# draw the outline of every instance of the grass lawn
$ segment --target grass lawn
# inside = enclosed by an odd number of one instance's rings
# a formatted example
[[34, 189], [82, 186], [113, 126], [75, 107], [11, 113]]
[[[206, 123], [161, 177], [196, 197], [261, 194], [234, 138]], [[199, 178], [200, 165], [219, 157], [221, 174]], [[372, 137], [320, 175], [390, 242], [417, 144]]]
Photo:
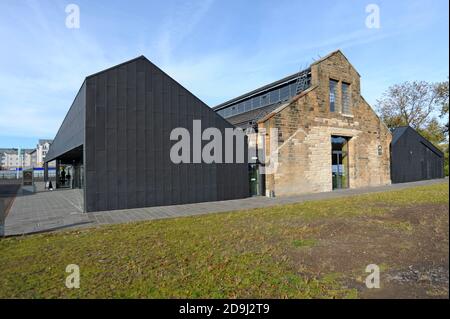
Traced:
[[[446, 264], [448, 281], [448, 183], [403, 190], [266, 208], [182, 218], [106, 226], [95, 228], [0, 239], [0, 298], [171, 298], [345, 298], [364, 297], [365, 267], [371, 263], [378, 263], [384, 271], [400, 271], [411, 264], [430, 269], [427, 265]], [[66, 268], [68, 264], [79, 264], [81, 274], [80, 289], [65, 288]], [[437, 286], [431, 282], [415, 287], [429, 296], [449, 296], [444, 286]]]

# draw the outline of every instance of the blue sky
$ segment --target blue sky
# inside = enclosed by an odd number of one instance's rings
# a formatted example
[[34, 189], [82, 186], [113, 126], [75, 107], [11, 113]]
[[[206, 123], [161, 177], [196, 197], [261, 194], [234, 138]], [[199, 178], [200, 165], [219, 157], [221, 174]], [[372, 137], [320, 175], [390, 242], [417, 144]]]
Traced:
[[[88, 75], [143, 54], [210, 106], [214, 105], [252, 89], [298, 71], [319, 57], [340, 48], [362, 76], [362, 94], [372, 105], [390, 85], [408, 80], [445, 81], [448, 77], [449, 43], [448, 0], [367, 1], [349, 0], [322, 1], [290, 0], [253, 1], [212, 0], [190, 1], [111, 1], [1, 0], [0, 5], [0, 35], [2, 46], [0, 53], [0, 147], [34, 147], [38, 138], [53, 138], [84, 79]], [[65, 24], [67, 14], [64, 9], [72, 2], [80, 7], [80, 29], [68, 29]], [[379, 5], [381, 29], [366, 28], [366, 6], [373, 3]]]

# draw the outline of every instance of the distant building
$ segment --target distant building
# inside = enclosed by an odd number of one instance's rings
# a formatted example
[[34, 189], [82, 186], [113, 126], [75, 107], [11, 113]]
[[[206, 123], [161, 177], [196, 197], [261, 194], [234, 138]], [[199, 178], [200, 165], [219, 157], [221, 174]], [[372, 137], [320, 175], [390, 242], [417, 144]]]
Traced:
[[23, 167], [26, 168], [33, 167], [32, 154], [35, 150], [33, 149], [21, 149], [20, 151], [16, 148], [4, 148], [0, 150], [0, 165], [2, 169], [7, 170], [19, 168]]
[[36, 167], [43, 167], [44, 163], [44, 160], [46, 156], [50, 146], [53, 141], [54, 140], [48, 139], [40, 139], [36, 147]]
[[10, 170], [20, 168], [43, 167], [44, 160], [52, 141], [47, 139], [40, 139], [35, 149], [20, 149], [20, 153], [18, 148], [0, 148], [0, 169], [5, 170]]
[[3, 170], [9, 170], [9, 169], [18, 167], [19, 163], [18, 150], [17, 148], [1, 148], [0, 151], [0, 165]]
[[33, 167], [32, 164], [32, 156], [31, 154], [36, 150], [32, 149], [21, 149], [18, 159], [19, 165], [19, 167], [28, 168]]
[[37, 167], [37, 151], [35, 148], [30, 154], [31, 162], [31, 166], [33, 167]]

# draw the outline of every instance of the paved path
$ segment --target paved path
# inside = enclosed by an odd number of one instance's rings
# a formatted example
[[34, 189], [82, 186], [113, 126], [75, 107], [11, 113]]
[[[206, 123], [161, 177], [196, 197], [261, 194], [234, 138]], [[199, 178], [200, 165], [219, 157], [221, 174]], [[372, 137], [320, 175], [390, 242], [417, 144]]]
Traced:
[[341, 190], [330, 192], [300, 195], [296, 196], [268, 198], [260, 196], [236, 200], [210, 202], [180, 205], [142, 208], [88, 213], [82, 213], [82, 191], [69, 189], [65, 190], [47, 191], [43, 190], [43, 184], [38, 184], [37, 193], [30, 195], [17, 196], [5, 221], [5, 236], [26, 234], [47, 231], [52, 231], [70, 228], [90, 227], [100, 225], [179, 217], [256, 208], [308, 201], [334, 198], [369, 193], [401, 189], [417, 186], [448, 182], [448, 179], [439, 179], [409, 183], [397, 184], [386, 186]]
[[0, 236], [4, 236], [4, 225], [6, 217], [13, 202], [17, 192], [20, 188], [20, 184], [14, 183], [10, 184], [12, 183], [7, 184], [2, 181], [0, 181]]

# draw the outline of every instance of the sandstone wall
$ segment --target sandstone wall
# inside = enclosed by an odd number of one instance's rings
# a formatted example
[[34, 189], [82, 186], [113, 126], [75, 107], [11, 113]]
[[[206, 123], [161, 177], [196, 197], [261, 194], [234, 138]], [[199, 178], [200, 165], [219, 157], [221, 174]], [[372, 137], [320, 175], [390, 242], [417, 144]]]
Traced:
[[[312, 86], [309, 90], [293, 100], [289, 105], [269, 116], [259, 123], [259, 127], [270, 128], [278, 128], [278, 165], [275, 174], [266, 175], [266, 193], [273, 191], [276, 196], [292, 195], [304, 193], [332, 191], [331, 155], [331, 135], [345, 136], [349, 138], [349, 188], [390, 184], [389, 147], [392, 135], [365, 100], [360, 96], [360, 76], [340, 51], [339, 51], [311, 65], [312, 81]], [[351, 101], [349, 114], [342, 114], [341, 91], [342, 82], [350, 84]], [[329, 82], [330, 78], [339, 81], [336, 98], [336, 112], [329, 112]], [[266, 139], [266, 154], [270, 153], [269, 139]]]

